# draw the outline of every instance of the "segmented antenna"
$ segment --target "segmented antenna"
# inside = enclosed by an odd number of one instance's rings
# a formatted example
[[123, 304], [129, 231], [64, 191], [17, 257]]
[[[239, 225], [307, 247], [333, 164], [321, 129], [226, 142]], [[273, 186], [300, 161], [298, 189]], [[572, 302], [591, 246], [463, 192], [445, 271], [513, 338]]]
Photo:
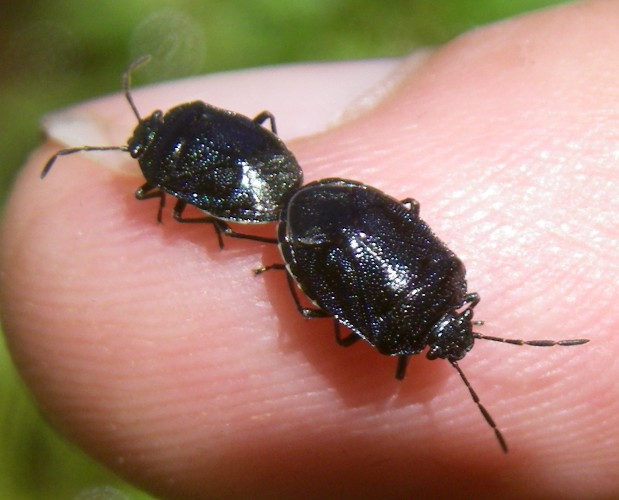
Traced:
[[[42, 180], [47, 175], [58, 157], [72, 154], [77, 152], [88, 151], [128, 151], [128, 146], [81, 146], [77, 147], [73, 147], [60, 150], [53, 155], [47, 162], [40, 175]], [[122, 85], [125, 96], [134, 114], [140, 123], [141, 118], [130, 93], [131, 81], [131, 76], [132, 72], [152, 59], [150, 55], [145, 55], [133, 62], [124, 73], [122, 79]]]
[[570, 346], [581, 345], [589, 342], [589, 339], [572, 339], [555, 341], [553, 340], [529, 340], [513, 339], [490, 336], [484, 335], [473, 331], [473, 336], [478, 339], [488, 340], [498, 342], [523, 346], [524, 345], [543, 347], [560, 346]]
[[491, 416], [482, 403], [458, 364], [457, 361], [449, 360], [452, 365], [458, 372], [465, 385], [468, 389], [473, 400], [477, 405], [481, 413], [488, 424], [493, 430], [501, 448], [504, 453], [508, 453], [508, 447], [505, 439]]
[[56, 160], [60, 156], [72, 154], [77, 152], [86, 151], [128, 151], [128, 146], [78, 146], [80, 147], [75, 147], [63, 149], [58, 151], [48, 160], [43, 169], [39, 177], [42, 179], [48, 174]]
[[[571, 339], [555, 341], [553, 340], [531, 340], [513, 339], [483, 335], [473, 331], [473, 336], [478, 339], [493, 341], [522, 346], [526, 345], [531, 346], [545, 347], [558, 346], [570, 346], [581, 345], [589, 342], [589, 339]], [[477, 405], [485, 420], [494, 431], [497, 439], [504, 453], [508, 453], [508, 448], [505, 439], [493, 420], [491, 416], [482, 404], [479, 398], [460, 368], [457, 362], [453, 360], [449, 360], [452, 365], [458, 372], [469, 391], [473, 400]], [[481, 321], [475, 321], [473, 324], [480, 325], [484, 323]]]
[[138, 121], [140, 122], [141, 118], [137, 108], [133, 100], [130, 92], [131, 84], [131, 76], [134, 71], [144, 64], [151, 60], [151, 55], [144, 55], [132, 63], [123, 74], [122, 83], [124, 93], [127, 100]]

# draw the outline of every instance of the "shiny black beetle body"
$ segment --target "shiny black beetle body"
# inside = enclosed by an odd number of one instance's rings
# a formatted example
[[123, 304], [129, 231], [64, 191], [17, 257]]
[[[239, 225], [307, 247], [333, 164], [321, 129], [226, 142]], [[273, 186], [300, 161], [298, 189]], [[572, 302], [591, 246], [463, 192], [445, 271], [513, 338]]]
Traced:
[[[307, 318], [330, 317], [334, 319], [336, 341], [345, 347], [362, 338], [383, 354], [398, 357], [396, 378], [404, 379], [408, 357], [426, 350], [428, 359], [445, 358], [456, 369], [488, 424], [492, 427], [503, 451], [507, 452], [507, 443], [457, 363], [472, 349], [475, 338], [520, 345], [545, 346], [571, 346], [586, 343], [586, 339], [560, 340], [521, 340], [487, 336], [474, 332], [473, 309], [480, 302], [477, 293], [468, 293], [464, 266], [457, 256], [442, 243], [419, 216], [419, 204], [411, 199], [399, 201], [374, 188], [355, 181], [340, 179], [326, 179], [308, 184], [293, 193], [280, 215], [278, 242], [285, 265], [277, 264], [260, 268], [258, 273], [270, 269], [287, 269], [289, 287], [298, 309]], [[295, 283], [317, 307], [309, 308], [303, 306], [297, 294]], [[340, 323], [352, 331], [348, 337], [342, 338], [339, 331]]]
[[[284, 201], [290, 194], [301, 186], [303, 178], [302, 171], [294, 156], [277, 136], [274, 117], [268, 112], [259, 113], [254, 119], [198, 101], [178, 105], [164, 113], [159, 110], [142, 119], [129, 92], [131, 72], [148, 59], [142, 58], [131, 65], [122, 78], [126, 98], [139, 122], [126, 146], [85, 146], [63, 149], [50, 158], [40, 177], [45, 177], [58, 157], [82, 151], [96, 151], [115, 150], [128, 151], [138, 162], [146, 181], [136, 192], [137, 199], [160, 198], [158, 220], [161, 220], [166, 194], [174, 196], [177, 200], [173, 215], [179, 222], [203, 222], [213, 224], [218, 236], [220, 247], [224, 245], [220, 234], [259, 241], [274, 242], [272, 238], [237, 233], [230, 228], [226, 221], [257, 224], [276, 221]], [[184, 219], [182, 215], [186, 205], [193, 205], [205, 213], [203, 217]], [[261, 125], [270, 120], [271, 130]]]
[[300, 187], [302, 180], [301, 170], [293, 155], [275, 134], [259, 124], [268, 118], [274, 123], [271, 114], [263, 113], [252, 119], [230, 111], [217, 108], [200, 101], [175, 106], [164, 115], [160, 110], [140, 121], [128, 143], [128, 149], [132, 157], [137, 159], [147, 183], [138, 190], [138, 197], [145, 197], [146, 193], [158, 190], [168, 193], [185, 203], [193, 205], [217, 219], [245, 223], [265, 223], [277, 220], [283, 199], [292, 191]]
[[294, 194], [282, 212], [278, 235], [282, 255], [290, 272], [303, 291], [320, 309], [352, 330], [353, 334], [366, 340], [382, 354], [403, 357], [418, 354], [429, 345], [428, 357], [459, 360], [472, 348], [474, 340], [471, 321], [473, 308], [479, 300], [477, 294], [467, 294], [464, 265], [432, 232], [425, 222], [418, 217], [419, 205], [413, 200], [397, 201], [374, 188], [357, 182], [338, 179], [327, 179], [306, 186]]

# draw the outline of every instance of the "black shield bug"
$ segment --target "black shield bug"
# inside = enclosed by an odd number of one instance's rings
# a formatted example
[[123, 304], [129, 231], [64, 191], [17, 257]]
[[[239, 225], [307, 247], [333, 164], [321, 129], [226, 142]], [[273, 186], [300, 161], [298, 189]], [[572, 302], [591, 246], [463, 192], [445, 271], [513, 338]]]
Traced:
[[[123, 75], [123, 89], [127, 100], [139, 123], [125, 146], [85, 146], [62, 149], [49, 159], [40, 176], [45, 177], [58, 157], [82, 151], [102, 151], [117, 150], [129, 152], [138, 162], [146, 181], [135, 193], [139, 200], [160, 198], [158, 220], [161, 220], [166, 193], [176, 197], [177, 201], [173, 212], [174, 218], [180, 222], [200, 222], [213, 224], [221, 247], [223, 247], [222, 233], [228, 236], [275, 243], [274, 239], [234, 232], [226, 221], [256, 224], [274, 222], [277, 218], [284, 199], [302, 184], [302, 171], [293, 155], [276, 135], [275, 119], [271, 113], [265, 111], [251, 118], [198, 101], [178, 105], [164, 113], [158, 110], [145, 118], [141, 118], [130, 92], [130, 77], [134, 70], [149, 59], [148, 55], [133, 63]], [[183, 218], [182, 214], [188, 203], [207, 213], [205, 217]], [[261, 125], [269, 120], [271, 131]]]
[[[507, 452], [506, 441], [457, 363], [472, 349], [475, 338], [521, 345], [544, 346], [571, 346], [587, 343], [587, 339], [526, 341], [486, 336], [474, 331], [473, 310], [480, 300], [477, 293], [467, 293], [464, 264], [432, 232], [426, 223], [419, 218], [419, 204], [411, 199], [399, 201], [372, 187], [353, 181], [338, 179], [327, 179], [308, 184], [294, 193], [280, 215], [278, 238], [281, 253], [285, 263], [259, 268], [257, 273], [272, 269], [287, 269], [288, 284], [298, 310], [307, 318], [334, 317], [336, 341], [341, 345], [348, 346], [360, 339], [364, 339], [382, 354], [398, 357], [396, 378], [404, 379], [408, 358], [428, 348], [426, 356], [430, 359], [447, 359], [459, 374], [486, 421], [493, 429], [503, 451]], [[307, 308], [301, 305], [294, 282], [318, 308]], [[352, 331], [348, 337], [342, 337], [339, 330], [340, 323]]]

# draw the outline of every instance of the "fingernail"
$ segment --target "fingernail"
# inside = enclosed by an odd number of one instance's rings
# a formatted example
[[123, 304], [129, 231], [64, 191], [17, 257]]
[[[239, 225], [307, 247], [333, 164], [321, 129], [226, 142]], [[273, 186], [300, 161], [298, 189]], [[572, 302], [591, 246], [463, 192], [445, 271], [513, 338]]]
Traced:
[[367, 87], [364, 92], [353, 98], [341, 112], [336, 124], [339, 124], [354, 120], [367, 113], [376, 107], [397, 88], [402, 81], [411, 76], [426, 60], [433, 53], [434, 49], [423, 48], [415, 51], [406, 57], [396, 60], [392, 60], [394, 64], [382, 69], [389, 70], [382, 74], [377, 74], [377, 79], [372, 85]]

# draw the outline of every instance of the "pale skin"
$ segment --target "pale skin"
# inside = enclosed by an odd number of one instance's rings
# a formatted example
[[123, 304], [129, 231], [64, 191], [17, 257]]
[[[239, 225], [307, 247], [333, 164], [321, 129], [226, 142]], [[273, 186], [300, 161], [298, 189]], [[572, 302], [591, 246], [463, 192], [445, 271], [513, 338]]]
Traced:
[[[6, 208], [2, 229], [0, 296], [7, 342], [18, 368], [50, 423], [86, 451], [134, 483], [158, 495], [173, 497], [311, 497], [359, 494], [366, 497], [423, 495], [608, 496], [619, 495], [619, 317], [616, 299], [619, 264], [619, 36], [619, 3], [611, 0], [564, 6], [477, 30], [438, 49], [415, 64], [404, 63], [393, 90], [373, 105], [323, 133], [309, 134], [326, 126], [320, 118], [348, 105], [349, 92], [336, 94], [323, 114], [314, 108], [303, 138], [285, 139], [304, 169], [306, 181], [335, 176], [352, 178], [377, 186], [395, 197], [419, 200], [421, 216], [467, 265], [469, 289], [481, 295], [475, 318], [487, 322], [477, 330], [489, 335], [528, 339], [590, 338], [590, 344], [572, 347], [519, 347], [479, 341], [460, 365], [505, 436], [511, 451], [504, 456], [455, 371], [444, 361], [412, 357], [404, 382], [393, 378], [396, 361], [360, 343], [345, 349], [334, 344], [330, 320], [303, 320], [296, 311], [281, 271], [253, 277], [255, 266], [281, 261], [275, 246], [227, 238], [221, 252], [210, 227], [175, 223], [169, 201], [161, 226], [156, 222], [157, 200], [137, 202], [132, 194], [141, 179], [105, 168], [107, 154], [133, 167], [121, 153], [85, 153], [62, 158], [43, 182], [38, 178], [45, 161], [62, 145], [49, 141], [27, 161]], [[369, 62], [362, 71], [308, 66], [316, 87], [306, 99], [280, 69], [268, 90], [285, 101], [308, 101], [308, 109], [321, 106], [321, 88], [358, 91], [360, 79], [384, 78], [393, 65]], [[230, 102], [212, 102], [208, 77], [198, 85], [205, 95], [189, 95], [184, 83], [134, 95], [142, 113], [197, 98], [234, 109], [235, 94], [247, 100], [247, 76], [229, 75], [224, 81]], [[120, 95], [79, 110], [110, 129], [120, 145], [134, 125], [129, 107]], [[283, 136], [286, 126], [304, 119], [296, 107], [273, 110]], [[261, 90], [253, 88], [247, 114], [262, 112]], [[253, 230], [264, 236], [275, 234], [273, 225]]]

